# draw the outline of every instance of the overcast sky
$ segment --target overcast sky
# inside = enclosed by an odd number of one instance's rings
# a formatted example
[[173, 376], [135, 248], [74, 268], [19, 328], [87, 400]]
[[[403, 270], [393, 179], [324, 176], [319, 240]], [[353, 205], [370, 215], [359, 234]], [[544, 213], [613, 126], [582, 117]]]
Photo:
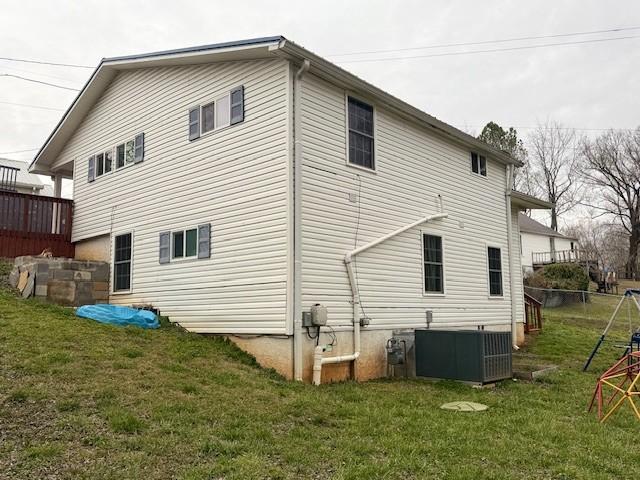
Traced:
[[[2, 28], [0, 32], [0, 56], [95, 66], [104, 57], [281, 34], [316, 53], [331, 59], [359, 76], [444, 121], [476, 134], [491, 119], [506, 127], [515, 125], [522, 136], [540, 121], [552, 119], [592, 135], [605, 128], [634, 128], [640, 124], [640, 38], [496, 52], [383, 61], [346, 63], [350, 60], [408, 57], [620, 37], [640, 37], [640, 29], [617, 32], [520, 41], [345, 56], [339, 54], [561, 34], [640, 26], [640, 1], [575, 0], [555, 1], [353, 1], [190, 1], [2, 1]], [[0, 76], [0, 156], [31, 161], [36, 151], [16, 152], [40, 147], [75, 96], [75, 92]], [[41, 66], [0, 60], [0, 74], [13, 74], [76, 88], [81, 87], [91, 73], [91, 69]], [[7, 103], [35, 105], [57, 110], [40, 109]]]

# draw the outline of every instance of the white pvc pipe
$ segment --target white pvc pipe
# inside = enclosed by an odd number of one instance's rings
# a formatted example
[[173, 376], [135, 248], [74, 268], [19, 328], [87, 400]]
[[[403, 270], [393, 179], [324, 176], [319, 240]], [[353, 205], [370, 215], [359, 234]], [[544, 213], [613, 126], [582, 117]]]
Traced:
[[361, 346], [360, 331], [360, 323], [359, 314], [360, 300], [358, 288], [352, 264], [353, 257], [397, 235], [423, 223], [439, 219], [446, 218], [448, 214], [441, 213], [430, 216], [424, 217], [412, 223], [398, 229], [373, 241], [346, 253], [344, 259], [352, 292], [352, 301], [353, 309], [352, 313], [353, 331], [353, 353], [339, 356], [329, 357], [323, 357], [324, 348], [321, 346], [317, 346], [314, 351], [313, 376], [313, 385], [320, 385], [321, 381], [322, 365], [331, 363], [354, 362], [354, 376], [356, 376], [357, 360], [360, 355]]

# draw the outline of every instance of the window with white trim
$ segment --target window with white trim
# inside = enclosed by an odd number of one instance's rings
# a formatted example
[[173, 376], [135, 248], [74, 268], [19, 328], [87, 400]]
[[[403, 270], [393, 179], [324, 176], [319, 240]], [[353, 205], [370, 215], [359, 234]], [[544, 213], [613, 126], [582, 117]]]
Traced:
[[423, 234], [423, 251], [424, 273], [424, 293], [444, 293], [443, 258], [442, 237], [428, 234]]
[[487, 177], [486, 157], [475, 152], [471, 152], [471, 164], [472, 172], [479, 175]]
[[487, 247], [489, 284], [489, 290], [490, 296], [503, 296], [503, 291], [501, 248], [495, 247]]
[[131, 275], [132, 271], [131, 267], [132, 261], [132, 233], [127, 233], [125, 234], [117, 235], [114, 240], [114, 264], [113, 273], [114, 277], [113, 290], [115, 292], [131, 291]]
[[374, 148], [374, 122], [373, 107], [363, 102], [352, 97], [348, 97], [348, 163], [373, 170], [375, 169]]
[[207, 133], [228, 127], [244, 121], [244, 86], [239, 86], [207, 103], [202, 105], [197, 105], [190, 108], [188, 113], [189, 125], [189, 140], [194, 140]]
[[193, 228], [191, 229], [181, 230], [172, 232], [172, 258], [176, 259], [185, 258], [193, 258], [197, 256], [198, 252], [198, 228]]
[[134, 137], [116, 145], [116, 146], [91, 156], [88, 159], [88, 182], [92, 182], [97, 178], [111, 172], [122, 168], [128, 165], [139, 163], [144, 160], [144, 133], [139, 133]]

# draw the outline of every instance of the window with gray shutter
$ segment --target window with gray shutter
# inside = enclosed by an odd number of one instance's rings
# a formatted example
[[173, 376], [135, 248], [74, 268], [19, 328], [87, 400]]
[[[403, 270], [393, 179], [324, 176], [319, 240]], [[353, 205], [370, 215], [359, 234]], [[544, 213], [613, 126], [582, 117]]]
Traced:
[[144, 157], [144, 133], [141, 133], [135, 136], [134, 143], [134, 163], [139, 163], [143, 161]]
[[95, 179], [95, 156], [90, 156], [88, 160], [88, 182], [93, 182]]
[[171, 249], [171, 232], [163, 232], [159, 234], [159, 263], [162, 264], [170, 263]]
[[243, 122], [244, 118], [244, 88], [245, 87], [241, 86], [236, 88], [231, 91], [231, 105], [230, 109], [231, 125]]
[[189, 110], [189, 140], [194, 140], [200, 137], [200, 106], [193, 108]]
[[198, 258], [210, 258], [210, 224], [203, 224], [198, 226]]

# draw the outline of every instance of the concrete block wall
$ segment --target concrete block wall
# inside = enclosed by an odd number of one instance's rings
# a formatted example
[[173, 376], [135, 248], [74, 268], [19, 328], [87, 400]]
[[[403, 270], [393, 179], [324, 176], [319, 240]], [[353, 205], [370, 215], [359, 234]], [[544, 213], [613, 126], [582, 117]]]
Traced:
[[11, 284], [17, 284], [17, 279], [22, 271], [28, 271], [30, 276], [35, 276], [35, 285], [34, 296], [59, 304], [69, 306], [78, 306], [99, 303], [107, 303], [109, 299], [109, 287], [110, 267], [107, 262], [97, 261], [84, 261], [65, 258], [53, 258], [29, 256], [15, 258], [14, 268], [10, 276]]

